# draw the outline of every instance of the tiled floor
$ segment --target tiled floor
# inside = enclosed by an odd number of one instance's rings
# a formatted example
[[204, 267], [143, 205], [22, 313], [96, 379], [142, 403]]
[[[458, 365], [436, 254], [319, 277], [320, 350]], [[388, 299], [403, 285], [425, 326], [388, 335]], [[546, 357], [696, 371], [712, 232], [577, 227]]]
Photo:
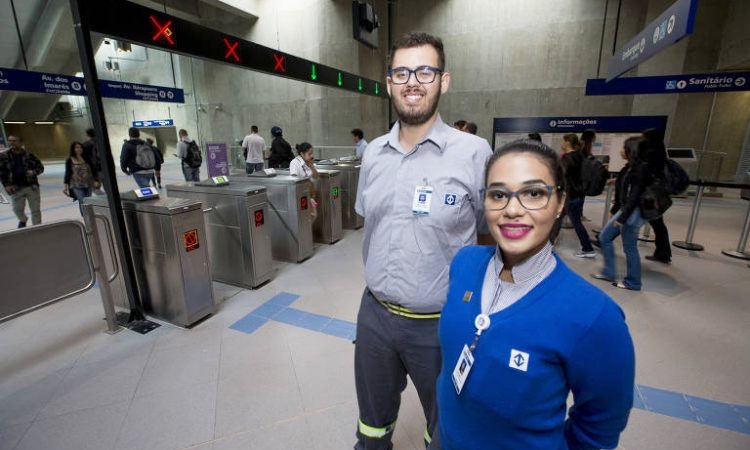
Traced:
[[[335, 319], [343, 331], [355, 321], [363, 282], [361, 258], [361, 231], [346, 231], [343, 240], [331, 246], [317, 246], [313, 257], [301, 264], [276, 263], [275, 279], [254, 292], [215, 282], [215, 296], [221, 302], [215, 315], [189, 331], [166, 325], [144, 336], [126, 330], [114, 335], [106, 335], [98, 289], [0, 325], [0, 449], [214, 449], [346, 449], [352, 447], [357, 414], [353, 374], [353, 345], [344, 332], [328, 334], [296, 326], [294, 312], [264, 322], [250, 334], [230, 327], [281, 292], [299, 294], [289, 308]], [[723, 200], [705, 199], [695, 238], [707, 251], [693, 253], [674, 248], [674, 262], [670, 267], [644, 261], [644, 291], [623, 291], [601, 284], [625, 310], [637, 350], [637, 383], [642, 387], [646, 402], [660, 402], [658, 408], [634, 409], [619, 448], [631, 450], [750, 449], [750, 270], [746, 263], [723, 256], [719, 250], [736, 246], [748, 202], [729, 197]], [[394, 440], [396, 449], [420, 450], [424, 421], [415, 391], [410, 387], [405, 392]], [[77, 207], [61, 195], [61, 165], [50, 165], [42, 178], [44, 221], [78, 217]], [[564, 230], [557, 250], [573, 269], [584, 275], [597, 270], [602, 259], [584, 260], [571, 257], [577, 242], [572, 230]], [[677, 200], [667, 219], [673, 241], [684, 238], [691, 208], [688, 200]], [[0, 231], [16, 227], [9, 205], [0, 205]], [[597, 223], [601, 220], [602, 200], [587, 200], [585, 214]], [[165, 168], [165, 183], [181, 179], [177, 165], [170, 161]], [[119, 181], [123, 189], [136, 185], [124, 177]], [[643, 243], [640, 254], [647, 255], [653, 245]], [[672, 403], [650, 397], [662, 395], [660, 389]], [[674, 403], [674, 398], [685, 398], [685, 404]], [[734, 427], [720, 425], [736, 419]]]

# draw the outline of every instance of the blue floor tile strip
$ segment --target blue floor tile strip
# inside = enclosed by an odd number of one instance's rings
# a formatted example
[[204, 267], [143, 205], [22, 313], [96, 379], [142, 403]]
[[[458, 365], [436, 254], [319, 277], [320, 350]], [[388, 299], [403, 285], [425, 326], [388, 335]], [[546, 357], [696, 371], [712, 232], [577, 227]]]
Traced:
[[[634, 408], [714, 427], [750, 435], [750, 406], [725, 403], [672, 391], [640, 385], [636, 385], [634, 392]], [[292, 303], [298, 299], [299, 295], [283, 292], [273, 297], [241, 319], [230, 326], [230, 328], [249, 334], [254, 332], [267, 322], [274, 321], [349, 340], [356, 339], [356, 327], [355, 323], [291, 308]]]

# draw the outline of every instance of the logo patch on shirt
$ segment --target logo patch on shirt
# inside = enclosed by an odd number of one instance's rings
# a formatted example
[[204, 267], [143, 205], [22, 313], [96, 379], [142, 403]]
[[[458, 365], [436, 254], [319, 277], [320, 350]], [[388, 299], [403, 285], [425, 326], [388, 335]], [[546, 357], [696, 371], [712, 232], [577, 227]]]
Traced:
[[509, 364], [509, 367], [522, 371], [527, 372], [529, 360], [529, 354], [515, 349], [511, 349]]
[[453, 206], [456, 204], [457, 198], [457, 194], [447, 193], [444, 198], [444, 204], [446, 205]]
[[470, 302], [472, 298], [473, 294], [473, 292], [471, 291], [465, 291], [463, 298], [463, 301], [466, 302]]

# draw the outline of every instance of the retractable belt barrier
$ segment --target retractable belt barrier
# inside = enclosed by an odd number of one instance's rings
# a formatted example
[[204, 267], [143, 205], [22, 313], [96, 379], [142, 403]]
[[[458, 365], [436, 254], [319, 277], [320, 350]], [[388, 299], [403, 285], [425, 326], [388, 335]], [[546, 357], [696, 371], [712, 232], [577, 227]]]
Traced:
[[[691, 216], [685, 241], [673, 241], [675, 247], [693, 251], [702, 251], [706, 248], [704, 246], [693, 242], [694, 233], [697, 223], [698, 215], [701, 204], [704, 191], [706, 187], [719, 187], [737, 189], [750, 189], [750, 184], [711, 182], [702, 180], [690, 181], [690, 184], [698, 187], [693, 205]], [[737, 248], [734, 250], [722, 250], [722, 253], [728, 256], [736, 258], [750, 260], [750, 254], [745, 249], [750, 231], [750, 202], [748, 202], [748, 209]]]

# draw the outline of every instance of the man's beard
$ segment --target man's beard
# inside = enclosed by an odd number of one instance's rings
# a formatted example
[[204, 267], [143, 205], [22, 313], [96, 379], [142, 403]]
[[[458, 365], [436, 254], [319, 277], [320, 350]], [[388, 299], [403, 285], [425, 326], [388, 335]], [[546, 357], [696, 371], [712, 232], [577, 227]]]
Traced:
[[[406, 101], [402, 98], [394, 98], [393, 105], [401, 122], [408, 125], [420, 125], [425, 123], [434, 115], [437, 110], [441, 93], [439, 89], [434, 96], [427, 104], [423, 111], [416, 110], [405, 105]], [[427, 94], [425, 94], [425, 98], [427, 98]]]

